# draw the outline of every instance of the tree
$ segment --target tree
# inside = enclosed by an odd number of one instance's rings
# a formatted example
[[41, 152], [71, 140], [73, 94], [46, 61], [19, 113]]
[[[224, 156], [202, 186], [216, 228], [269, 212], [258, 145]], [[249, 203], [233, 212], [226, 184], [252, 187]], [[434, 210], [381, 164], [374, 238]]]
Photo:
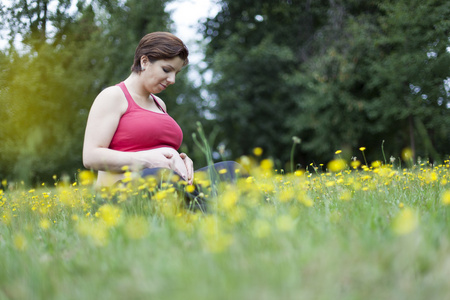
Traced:
[[283, 160], [288, 158], [292, 137], [286, 133], [288, 129], [284, 119], [291, 114], [294, 105], [289, 87], [285, 84], [286, 76], [294, 71], [306, 59], [312, 54], [307, 46], [314, 34], [314, 29], [321, 25], [321, 15], [324, 1], [304, 1], [293, 3], [289, 1], [248, 1], [222, 1], [222, 9], [219, 14], [205, 23], [204, 32], [206, 38], [210, 39], [206, 53], [208, 66], [214, 73], [213, 81], [209, 86], [210, 93], [216, 97], [217, 101], [214, 113], [221, 128], [223, 141], [233, 152], [234, 156], [251, 153], [252, 148], [258, 146], [263, 147], [268, 155], [272, 155]]
[[[10, 46], [0, 53], [2, 72], [0, 76], [0, 115], [2, 119], [0, 126], [0, 135], [2, 142], [0, 146], [0, 177], [31, 182], [50, 181], [53, 175], [73, 174], [82, 167], [81, 158], [84, 130], [88, 111], [96, 95], [105, 87], [117, 83], [129, 75], [136, 45], [144, 34], [153, 31], [167, 31], [170, 26], [170, 19], [164, 8], [166, 1], [162, 0], [142, 1], [133, 0], [123, 1], [114, 0], [78, 1], [75, 9], [69, 9], [71, 1], [66, 0], [50, 1], [34, 1], [18, 0], [13, 2], [11, 7], [2, 9], [2, 13], [10, 17], [2, 25], [2, 29], [7, 31], [10, 37]], [[177, 107], [172, 114], [176, 120], [178, 114], [185, 114], [177, 102], [177, 89], [170, 89], [166, 102], [168, 107]], [[188, 103], [197, 99], [195, 89], [189, 89], [178, 101]], [[181, 76], [182, 87], [189, 87], [188, 77]], [[189, 116], [195, 116], [195, 109], [191, 110]], [[186, 117], [182, 122], [187, 123]]]
[[[449, 15], [449, 5], [444, 1], [429, 1], [425, 3], [406, 1], [385, 1], [368, 15], [366, 13], [350, 14], [354, 10], [349, 7], [342, 8], [346, 16], [340, 26], [335, 26], [331, 23], [321, 29], [321, 38], [315, 40], [319, 48], [326, 50], [314, 57], [297, 72], [290, 83], [294, 90], [303, 92], [303, 96], [298, 99], [297, 104], [301, 117], [305, 122], [294, 122], [293, 117], [287, 119], [293, 126], [293, 130], [302, 132], [304, 138], [303, 149], [309, 152], [315, 151], [322, 157], [330, 159], [335, 149], [348, 149], [348, 154], [354, 154], [354, 150], [365, 145], [373, 159], [379, 159], [381, 154], [380, 147], [385, 140], [388, 154], [398, 157], [404, 147], [410, 147], [423, 157], [431, 157], [439, 160], [438, 153], [445, 154], [448, 148], [449, 138], [449, 124], [448, 93], [445, 89], [445, 80], [449, 75], [448, 32], [449, 28], [447, 18], [442, 19], [442, 15]], [[339, 39], [329, 38], [339, 36]]]
[[422, 156], [437, 158], [437, 153], [448, 152], [449, 137], [448, 92], [444, 83], [449, 77], [448, 51], [449, 13], [448, 1], [342, 1], [227, 1], [222, 1], [222, 10], [216, 17], [206, 22], [203, 30], [206, 38], [211, 40], [207, 48], [207, 60], [214, 75], [209, 90], [216, 98], [216, 117], [223, 130], [223, 138], [236, 156], [250, 153], [252, 147], [263, 146], [268, 154], [287, 161], [293, 136], [302, 137], [301, 151], [296, 158], [297, 162], [325, 162], [333, 157], [335, 150], [343, 149], [348, 159], [357, 153], [359, 146], [365, 146], [373, 159], [380, 159], [383, 140], [390, 155], [398, 156], [402, 148], [409, 146]]

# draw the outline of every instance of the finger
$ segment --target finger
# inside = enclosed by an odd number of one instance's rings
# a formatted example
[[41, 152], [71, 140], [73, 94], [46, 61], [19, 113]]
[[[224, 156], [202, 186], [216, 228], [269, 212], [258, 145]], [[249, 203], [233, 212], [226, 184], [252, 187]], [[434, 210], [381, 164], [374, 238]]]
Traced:
[[185, 163], [187, 171], [187, 177], [189, 184], [192, 184], [194, 175], [194, 170], [192, 160], [188, 159], [190, 160], [185, 161]]
[[182, 177], [182, 179], [187, 181], [187, 176], [185, 172], [179, 168], [178, 168], [176, 164], [172, 164], [172, 165], [171, 169], [177, 174]]
[[171, 153], [165, 152], [167, 153], [163, 153], [164, 156], [169, 159], [173, 157], [173, 154]]

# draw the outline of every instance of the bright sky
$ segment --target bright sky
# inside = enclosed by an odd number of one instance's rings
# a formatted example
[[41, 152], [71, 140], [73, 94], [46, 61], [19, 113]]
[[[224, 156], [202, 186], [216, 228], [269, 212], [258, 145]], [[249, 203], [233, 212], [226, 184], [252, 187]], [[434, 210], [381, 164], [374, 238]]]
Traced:
[[[209, 16], [214, 16], [219, 11], [219, 7], [216, 2], [218, 0], [175, 0], [167, 5], [167, 11], [172, 12], [172, 18], [174, 21], [176, 26], [176, 30], [175, 34], [183, 40], [190, 50], [192, 63], [199, 61], [201, 58], [198, 47], [196, 47], [196, 41], [201, 40], [201, 35], [197, 34], [197, 32], [199, 25], [199, 21]], [[7, 7], [11, 4], [11, 0], [2, 0]], [[1, 42], [7, 42], [5, 41], [0, 41]]]
[[176, 32], [173, 33], [185, 42], [190, 52], [189, 58], [192, 65], [195, 65], [199, 63], [203, 57], [203, 53], [199, 47], [197, 42], [202, 40], [202, 35], [197, 33], [201, 22], [203, 18], [215, 16], [219, 10], [219, 6], [216, 0], [175, 0], [167, 6], [167, 11], [172, 11], [172, 19], [175, 23], [176, 27]]

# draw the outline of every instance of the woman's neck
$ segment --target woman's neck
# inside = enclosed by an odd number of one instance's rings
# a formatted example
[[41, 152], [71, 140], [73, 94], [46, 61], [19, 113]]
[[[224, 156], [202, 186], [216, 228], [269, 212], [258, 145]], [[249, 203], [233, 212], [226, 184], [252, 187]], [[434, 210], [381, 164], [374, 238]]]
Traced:
[[128, 78], [124, 80], [126, 86], [130, 93], [134, 94], [143, 99], [148, 99], [150, 95], [150, 93], [145, 89], [140, 76], [139, 74], [132, 72]]

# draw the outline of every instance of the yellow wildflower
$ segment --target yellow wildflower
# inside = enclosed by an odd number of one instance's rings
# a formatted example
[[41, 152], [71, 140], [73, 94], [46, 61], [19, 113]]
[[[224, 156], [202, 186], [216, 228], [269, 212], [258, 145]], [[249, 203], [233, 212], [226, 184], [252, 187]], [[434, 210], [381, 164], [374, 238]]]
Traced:
[[280, 193], [278, 198], [280, 202], [284, 203], [288, 202], [294, 198], [295, 194], [293, 190], [291, 189], [286, 189], [288, 190], [284, 190]]
[[377, 168], [381, 167], [382, 164], [381, 161], [378, 160], [373, 162], [372, 161], [371, 165], [373, 168]]
[[256, 156], [261, 156], [263, 152], [263, 149], [261, 147], [257, 147], [253, 149], [253, 154]]
[[346, 160], [341, 159], [338, 159], [330, 161], [327, 165], [328, 170], [335, 173], [339, 172], [345, 169], [347, 165], [345, 161]]
[[294, 175], [298, 177], [302, 176], [305, 172], [302, 170], [296, 170], [294, 173]]
[[340, 196], [340, 200], [344, 201], [348, 201], [351, 200], [352, 196], [352, 193], [349, 191], [344, 191]]
[[350, 164], [353, 169], [354, 169], [358, 168], [361, 164], [361, 162], [357, 160], [352, 160]]
[[236, 204], [238, 200], [238, 193], [233, 189], [227, 189], [223, 194], [221, 197], [220, 204], [221, 207], [225, 210], [229, 210], [233, 208]]
[[46, 230], [50, 227], [51, 223], [48, 219], [42, 219], [39, 224], [39, 225], [42, 229]]
[[27, 247], [27, 241], [26, 236], [21, 233], [17, 233], [19, 234], [14, 234], [13, 239], [13, 244], [16, 249], [20, 251], [22, 251], [26, 249]]
[[413, 151], [409, 148], [404, 148], [402, 151], [401, 156], [404, 161], [409, 161], [413, 159]]
[[403, 208], [395, 217], [392, 224], [392, 228], [393, 232], [399, 235], [404, 235], [409, 233], [416, 229], [418, 225], [418, 218], [417, 213], [410, 208]]
[[441, 201], [443, 205], [450, 205], [450, 190], [446, 190], [442, 195]]
[[268, 171], [273, 169], [273, 161], [270, 159], [265, 159], [261, 161], [261, 165], [260, 163], [262, 169]]
[[295, 223], [291, 216], [289, 215], [280, 215], [276, 220], [276, 225], [278, 230], [283, 231], [289, 231], [293, 229], [295, 225]]
[[167, 195], [166, 191], [158, 191], [155, 195], [155, 199], [159, 201], [160, 201], [166, 198]]
[[258, 238], [262, 238], [266, 237], [270, 234], [271, 230], [271, 227], [268, 221], [264, 220], [256, 220], [253, 222], [252, 229], [253, 235]]
[[78, 178], [81, 185], [89, 185], [93, 184], [95, 180], [95, 176], [93, 172], [87, 170], [83, 170], [78, 174]]
[[113, 227], [117, 225], [120, 219], [121, 211], [119, 207], [109, 204], [105, 204], [99, 208], [98, 215], [99, 218], [104, 222], [106, 226], [111, 227]]
[[149, 232], [149, 225], [147, 221], [141, 216], [136, 216], [138, 217], [133, 217], [127, 220], [127, 221], [125, 225], [125, 232], [127, 236], [131, 239], [140, 239], [146, 236]]
[[193, 193], [195, 190], [195, 186], [193, 185], [186, 185], [185, 190], [185, 191], [189, 193]]
[[221, 174], [226, 174], [227, 173], [227, 169], [221, 169], [221, 171], [220, 169], [218, 173]]

